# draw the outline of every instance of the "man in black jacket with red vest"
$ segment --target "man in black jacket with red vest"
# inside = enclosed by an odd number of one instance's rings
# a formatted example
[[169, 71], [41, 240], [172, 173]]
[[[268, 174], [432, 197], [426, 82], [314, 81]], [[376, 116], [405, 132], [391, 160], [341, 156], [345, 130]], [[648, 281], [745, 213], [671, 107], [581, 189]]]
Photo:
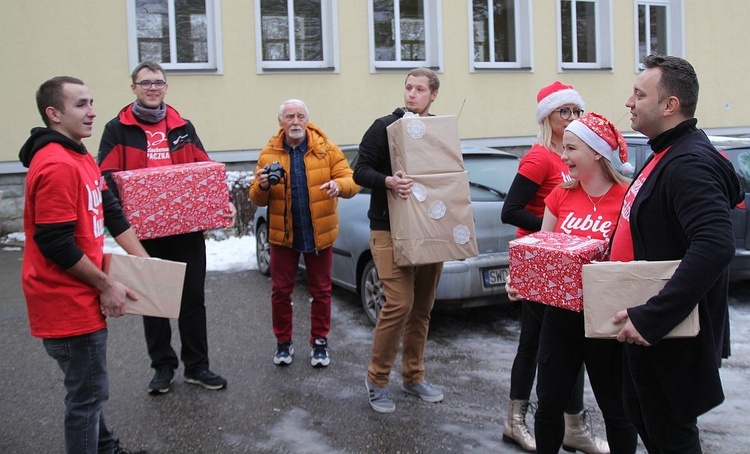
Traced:
[[[626, 196], [612, 243], [611, 261], [643, 260], [656, 261], [681, 259], [681, 263], [663, 290], [640, 305], [617, 313], [614, 321], [623, 325], [617, 338], [624, 345], [624, 400], [626, 411], [636, 427], [649, 453], [701, 453], [697, 417], [723, 402], [724, 398], [719, 372], [722, 357], [728, 357], [728, 266], [735, 252], [731, 210], [743, 197], [740, 184], [730, 162], [720, 155], [702, 131], [696, 128], [697, 121], [694, 116], [698, 95], [698, 80], [693, 67], [681, 58], [651, 54], [644, 62], [644, 67], [626, 104], [631, 113], [632, 128], [646, 135], [654, 152], [634, 180]], [[701, 332], [694, 338], [664, 339], [665, 335], [685, 318], [698, 305]]]
[[[164, 70], [157, 62], [140, 63], [133, 71], [131, 88], [137, 99], [122, 109], [117, 117], [107, 123], [100, 144], [98, 162], [108, 185], [119, 198], [117, 188], [111, 178], [111, 172], [169, 165], [210, 161], [192, 124], [163, 101], [168, 87]], [[193, 232], [142, 241], [150, 256], [187, 263], [178, 325], [182, 345], [181, 358], [184, 364], [184, 382], [200, 385], [208, 389], [224, 389], [227, 381], [209, 369], [204, 286], [206, 270], [206, 252], [203, 232]], [[171, 345], [171, 328], [169, 319], [144, 316], [143, 321], [148, 351], [155, 374], [149, 385], [149, 393], [158, 394], [168, 392], [178, 365], [178, 358]], [[235, 214], [234, 205], [229, 202], [225, 217], [233, 219]]]

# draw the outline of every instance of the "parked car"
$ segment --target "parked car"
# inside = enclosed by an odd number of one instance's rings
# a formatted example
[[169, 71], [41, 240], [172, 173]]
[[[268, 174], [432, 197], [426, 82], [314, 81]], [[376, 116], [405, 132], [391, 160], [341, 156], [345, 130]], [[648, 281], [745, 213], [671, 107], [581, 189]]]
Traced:
[[[732, 214], [736, 251], [735, 256], [730, 265], [730, 280], [750, 279], [750, 224], [748, 206], [750, 202], [750, 138], [738, 138], [719, 136], [708, 136], [712, 143], [722, 155], [732, 163], [745, 193], [745, 200], [736, 206]], [[629, 161], [636, 169], [640, 169], [644, 164], [646, 160], [653, 152], [647, 143], [648, 139], [644, 136], [636, 133], [624, 134], [629, 150]]]
[[[504, 200], [517, 171], [519, 159], [513, 154], [493, 149], [464, 145], [462, 149], [464, 167], [468, 172], [471, 198], [479, 255], [472, 258], [445, 262], [436, 296], [436, 304], [443, 306], [462, 307], [473, 307], [491, 304], [504, 300], [505, 291], [504, 284], [508, 271], [508, 242], [515, 238], [516, 227], [502, 223], [500, 217]], [[339, 233], [333, 249], [332, 279], [335, 285], [358, 294], [368, 320], [374, 325], [385, 300], [379, 278], [369, 248], [369, 220], [367, 216], [370, 200], [370, 189], [363, 188], [352, 199], [339, 199]], [[256, 253], [259, 271], [268, 276], [270, 253], [266, 208], [262, 207], [257, 210], [252, 223], [257, 245]], [[352, 166], [356, 165], [356, 148], [349, 148], [344, 150]], [[304, 267], [302, 260], [299, 266]]]

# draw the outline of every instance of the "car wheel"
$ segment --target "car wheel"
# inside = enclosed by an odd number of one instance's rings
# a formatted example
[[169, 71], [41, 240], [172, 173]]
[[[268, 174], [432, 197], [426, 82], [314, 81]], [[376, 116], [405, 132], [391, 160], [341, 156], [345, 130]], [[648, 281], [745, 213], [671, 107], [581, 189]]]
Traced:
[[380, 311], [385, 303], [385, 296], [382, 287], [382, 283], [378, 276], [377, 270], [372, 259], [370, 259], [364, 268], [361, 279], [360, 292], [362, 306], [369, 322], [374, 326], [377, 322]]
[[256, 230], [256, 256], [259, 272], [266, 276], [270, 276], [270, 244], [268, 241], [268, 223], [260, 223]]

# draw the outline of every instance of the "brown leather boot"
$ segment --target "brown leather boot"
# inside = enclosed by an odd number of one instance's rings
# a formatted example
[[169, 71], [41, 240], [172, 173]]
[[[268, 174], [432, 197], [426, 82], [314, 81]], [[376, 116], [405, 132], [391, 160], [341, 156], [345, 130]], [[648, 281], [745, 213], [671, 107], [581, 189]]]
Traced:
[[564, 413], [565, 423], [565, 433], [563, 443], [563, 450], [570, 452], [580, 451], [588, 454], [610, 454], [609, 446], [607, 442], [595, 436], [591, 427], [587, 420], [587, 412], [583, 411], [574, 415]]
[[511, 443], [516, 443], [525, 451], [534, 453], [536, 450], [535, 438], [530, 432], [526, 422], [526, 415], [528, 410], [529, 402], [525, 401], [511, 400], [509, 412], [504, 426], [503, 441]]

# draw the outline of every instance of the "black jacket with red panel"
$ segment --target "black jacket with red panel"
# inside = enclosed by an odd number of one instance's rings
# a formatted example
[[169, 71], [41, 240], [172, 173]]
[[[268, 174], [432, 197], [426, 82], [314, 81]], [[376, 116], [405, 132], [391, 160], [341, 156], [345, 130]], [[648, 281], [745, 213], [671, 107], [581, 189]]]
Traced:
[[[109, 175], [113, 172], [124, 170], [133, 170], [147, 167], [147, 140], [146, 133], [132, 112], [132, 103], [122, 109], [116, 118], [109, 121], [105, 127], [101, 141], [97, 160], [108, 185], [119, 199], [117, 188]], [[168, 145], [172, 164], [182, 164], [207, 161], [211, 160], [207, 154], [191, 122], [181, 117], [175, 109], [167, 105], [166, 120]]]

